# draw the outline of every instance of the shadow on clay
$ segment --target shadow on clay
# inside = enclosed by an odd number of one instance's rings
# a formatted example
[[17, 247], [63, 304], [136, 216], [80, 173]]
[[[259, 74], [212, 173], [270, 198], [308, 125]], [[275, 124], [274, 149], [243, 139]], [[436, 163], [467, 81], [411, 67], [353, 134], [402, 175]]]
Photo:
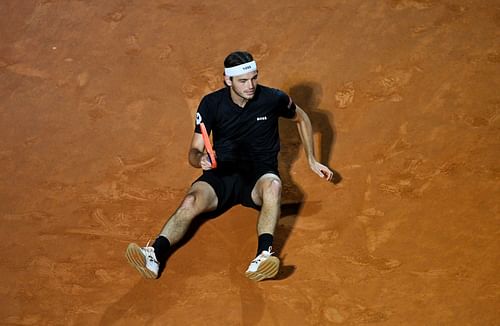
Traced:
[[[109, 306], [104, 313], [98, 325], [105, 326], [119, 324], [143, 325], [152, 324], [160, 316], [164, 315], [167, 310], [171, 307], [175, 307], [185, 288], [184, 284], [176, 284], [177, 291], [168, 291], [167, 282], [161, 283], [149, 280], [141, 280], [134, 285], [127, 293]], [[151, 300], [156, 296], [154, 294], [160, 292], [166, 296], [162, 298], [161, 304], [152, 304]]]
[[[277, 255], [281, 256], [279, 250], [284, 247], [295, 224], [298, 216], [305, 202], [306, 196], [301, 187], [294, 182], [291, 172], [292, 167], [299, 157], [299, 152], [303, 150], [300, 137], [295, 123], [282, 119], [280, 123], [281, 148], [280, 157], [280, 173], [283, 185], [282, 196], [281, 218], [275, 233], [275, 245], [277, 249]], [[334, 126], [332, 112], [318, 108], [322, 97], [322, 88], [318, 83], [312, 82], [304, 82], [291, 87], [288, 92], [291, 97], [296, 104], [307, 113], [311, 121], [313, 130], [316, 148], [320, 148], [317, 156], [317, 160], [328, 167], [334, 147], [336, 138], [336, 132]], [[292, 275], [296, 271], [296, 266], [290, 265], [282, 265], [276, 279], [280, 280], [285, 279]], [[333, 183], [337, 184], [342, 181], [342, 176], [336, 171], [330, 168], [334, 172]], [[282, 257], [282, 262], [285, 262], [286, 257]]]
[[[176, 278], [176, 292], [168, 291], [169, 281], [163, 278], [163, 282], [151, 280], [141, 280], [135, 284], [133, 288], [117, 301], [108, 307], [101, 320], [100, 325], [111, 325], [121, 320], [131, 320], [135, 319], [140, 320], [140, 325], [147, 321], [154, 322], [155, 318], [164, 314], [168, 307], [173, 307], [178, 300], [185, 289], [183, 278]], [[168, 263], [170, 257], [180, 248], [192, 239], [203, 224], [216, 216], [215, 214], [205, 213], [194, 219], [189, 228], [186, 234], [178, 244], [174, 245], [168, 254], [166, 262]], [[163, 294], [167, 293], [167, 298], [163, 299], [165, 302], [160, 305], [155, 304], [151, 304], [151, 294], [159, 291], [164, 288]], [[166, 264], [162, 264], [160, 268], [159, 279], [162, 275]], [[138, 298], [147, 298], [144, 300], [138, 300]]]
[[[310, 118], [314, 135], [318, 136], [316, 142], [319, 142], [319, 152], [317, 156], [318, 160], [324, 165], [328, 166], [333, 152], [336, 140], [336, 132], [333, 115], [330, 111], [319, 108], [322, 97], [322, 88], [318, 83], [312, 82], [304, 82], [290, 87], [289, 94], [297, 105], [305, 111]], [[342, 180], [340, 173], [330, 168], [335, 173], [332, 182], [336, 184], [340, 183]], [[292, 158], [296, 161], [299, 149], [295, 147], [295, 154]], [[295, 136], [298, 142], [301, 142], [297, 132], [295, 129]]]
[[167, 256], [166, 263], [160, 265], [159, 278], [160, 278], [162, 274], [165, 269], [165, 266], [168, 262], [171, 256], [175, 254], [175, 252], [181, 248], [190, 241], [192, 240], [197, 232], [202, 226], [204, 224], [210, 220], [222, 215], [222, 214], [226, 213], [229, 209], [227, 209], [217, 214], [212, 212], [203, 213], [194, 218], [189, 227], [186, 233], [180, 241], [174, 245], [172, 247], [169, 251]]

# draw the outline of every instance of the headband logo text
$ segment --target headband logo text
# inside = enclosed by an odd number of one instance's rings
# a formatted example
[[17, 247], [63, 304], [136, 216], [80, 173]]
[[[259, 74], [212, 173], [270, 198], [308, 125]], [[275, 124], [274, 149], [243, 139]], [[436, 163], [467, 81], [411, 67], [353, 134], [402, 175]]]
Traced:
[[251, 61], [251, 62], [244, 63], [240, 65], [232, 67], [226, 68], [224, 70], [226, 76], [231, 77], [240, 75], [244, 74], [248, 72], [256, 71], [257, 70], [257, 66], [255, 61]]

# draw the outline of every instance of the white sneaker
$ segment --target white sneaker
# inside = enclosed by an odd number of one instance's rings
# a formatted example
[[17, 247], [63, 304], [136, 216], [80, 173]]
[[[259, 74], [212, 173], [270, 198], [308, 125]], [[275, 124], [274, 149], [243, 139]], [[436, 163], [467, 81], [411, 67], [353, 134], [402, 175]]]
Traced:
[[263, 251], [260, 255], [255, 258], [250, 264], [245, 274], [249, 279], [256, 281], [260, 281], [264, 279], [273, 278], [278, 273], [280, 262], [279, 258], [272, 256], [273, 253], [269, 251]]
[[140, 247], [134, 243], [130, 243], [127, 248], [125, 255], [128, 261], [132, 267], [136, 268], [139, 273], [146, 279], [154, 279], [158, 278], [159, 267], [159, 263], [154, 252], [154, 248], [149, 246], [149, 241], [146, 247]]

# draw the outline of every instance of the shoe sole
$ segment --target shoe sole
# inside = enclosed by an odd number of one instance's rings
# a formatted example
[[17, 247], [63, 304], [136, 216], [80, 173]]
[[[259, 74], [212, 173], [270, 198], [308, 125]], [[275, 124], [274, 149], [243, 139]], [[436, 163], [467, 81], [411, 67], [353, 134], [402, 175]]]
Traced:
[[147, 279], [157, 279], [157, 274], [156, 274], [145, 267], [146, 263], [145, 257], [141, 250], [141, 247], [134, 243], [130, 243], [127, 248], [125, 256], [130, 265], [136, 269], [141, 275], [143, 277]]
[[254, 272], [245, 271], [245, 276], [254, 281], [259, 281], [275, 277], [277, 274], [279, 269], [280, 261], [277, 257], [271, 256], [260, 264], [258, 270]]

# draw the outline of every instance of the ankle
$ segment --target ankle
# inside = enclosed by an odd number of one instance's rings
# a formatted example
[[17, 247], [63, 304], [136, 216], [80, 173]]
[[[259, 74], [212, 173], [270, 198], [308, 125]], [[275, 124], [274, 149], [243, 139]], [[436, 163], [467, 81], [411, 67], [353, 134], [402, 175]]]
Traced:
[[168, 252], [171, 246], [170, 242], [165, 236], [161, 235], [159, 235], [156, 239], [152, 246], [154, 248], [156, 259], [157, 257], [158, 262], [163, 263], [165, 262], [168, 254]]
[[261, 254], [264, 250], [265, 251], [271, 252], [272, 248], [273, 240], [273, 235], [269, 233], [264, 233], [259, 235], [258, 239], [258, 243], [257, 256]]

